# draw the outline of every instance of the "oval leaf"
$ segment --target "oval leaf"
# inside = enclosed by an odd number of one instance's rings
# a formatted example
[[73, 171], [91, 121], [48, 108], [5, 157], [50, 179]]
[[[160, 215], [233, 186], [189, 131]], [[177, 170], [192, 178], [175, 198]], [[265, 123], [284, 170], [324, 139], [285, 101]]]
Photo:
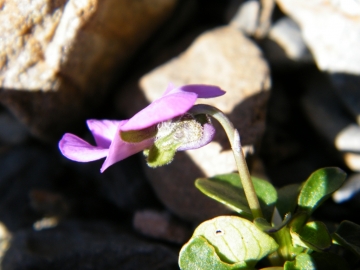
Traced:
[[296, 255], [295, 261], [289, 261], [285, 262], [284, 266], [284, 270], [304, 270], [302, 269], [311, 270], [315, 270], [317, 269], [315, 263], [311, 257], [310, 255], [302, 253], [297, 256]]
[[[200, 178], [195, 181], [195, 186], [206, 195], [228, 206], [242, 216], [249, 219], [253, 218], [247, 202], [240, 179], [238, 174], [233, 173], [229, 174], [220, 175], [210, 178]], [[257, 194], [263, 213], [267, 220], [270, 220], [272, 215], [275, 204], [277, 200], [277, 193], [275, 188], [267, 181], [258, 178], [252, 177], [253, 182], [256, 194]]]
[[252, 214], [247, 202], [244, 192], [242, 188], [241, 184], [239, 185], [240, 180], [238, 175], [234, 174], [227, 175], [217, 176], [213, 178], [200, 178], [195, 181], [195, 186], [203, 193], [209, 197], [217, 201], [226, 205], [230, 208], [235, 211], [242, 216], [251, 220]]
[[277, 203], [276, 201], [276, 206], [281, 216], [283, 216], [287, 213], [294, 213], [294, 211], [297, 205], [297, 202], [299, 193], [300, 185], [298, 184], [292, 184], [283, 187], [277, 190], [278, 198]]
[[196, 236], [191, 238], [182, 248], [179, 255], [179, 265], [182, 270], [207, 269], [229, 270], [242, 269], [248, 269], [248, 268], [245, 262], [232, 264], [229, 264], [221, 261], [219, 257], [216, 253], [214, 248], [204, 237], [200, 236]]
[[299, 211], [306, 211], [309, 215], [324, 201], [331, 196], [331, 194], [341, 187], [345, 179], [346, 175], [341, 169], [333, 167], [326, 168], [320, 169], [311, 174], [307, 180], [302, 187], [298, 199]]
[[194, 233], [194, 236], [204, 236], [210, 244], [215, 247], [215, 249], [221, 260], [228, 263], [247, 262], [249, 266], [253, 266], [258, 261], [267, 255], [277, 250], [278, 246], [274, 239], [260, 230], [251, 222], [242, 218], [234, 216], [221, 216], [204, 222], [198, 226]]
[[331, 246], [332, 240], [325, 224], [321, 222], [317, 221], [312, 221], [314, 222], [308, 222], [301, 230], [299, 234], [299, 236], [303, 243], [304, 243], [311, 249], [319, 252], [324, 251], [330, 248]]
[[284, 265], [284, 270], [304, 270], [302, 269], [311, 270], [320, 270], [324, 269], [329, 270], [327, 269], [336, 270], [346, 270], [350, 269], [348, 264], [343, 258], [336, 254], [330, 253], [320, 253], [316, 252], [311, 254], [312, 255], [302, 253], [295, 257], [295, 261], [287, 261]]
[[333, 235], [333, 239], [334, 239], [336, 243], [348, 249], [354, 253], [359, 257], [360, 257], [360, 225], [357, 224], [349, 221], [343, 221], [339, 226], [336, 231]]

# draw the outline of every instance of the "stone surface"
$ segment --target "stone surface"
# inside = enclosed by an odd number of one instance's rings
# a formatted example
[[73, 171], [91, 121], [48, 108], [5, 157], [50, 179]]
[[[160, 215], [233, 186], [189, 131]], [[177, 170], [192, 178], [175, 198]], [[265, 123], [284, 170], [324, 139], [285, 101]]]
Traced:
[[[132, 156], [124, 160], [109, 167], [104, 173], [100, 173], [100, 168], [103, 160], [87, 163], [78, 163], [67, 160], [67, 163], [75, 169], [77, 174], [73, 175], [74, 181], [79, 184], [78, 188], [90, 191], [89, 196], [98, 196], [112, 203], [120, 210], [128, 212], [133, 212], [146, 207], [158, 207], [160, 204], [154, 193], [150, 184], [149, 184], [143, 171], [138, 156]], [[95, 194], [91, 195], [91, 192], [95, 192]]]
[[73, 0], [65, 1], [50, 1], [40, 0], [23, 3], [23, 1], [2, 1], [0, 13], [0, 85], [2, 89], [0, 93], [0, 102], [9, 108], [22, 122], [26, 123], [33, 134], [43, 138], [58, 136], [77, 121], [84, 118], [92, 110], [100, 105], [106, 95], [109, 83], [117, 68], [123, 68], [129, 58], [136, 50], [170, 14], [177, 0], [137, 1], [119, 1], [115, 0], [103, 2], [92, 0], [77, 1]]
[[11, 234], [3, 223], [0, 222], [0, 263], [2, 260], [4, 255], [8, 249], [10, 245], [10, 243], [12, 236]]
[[258, 18], [260, 11], [260, 2], [258, 1], [246, 1], [241, 4], [236, 13], [231, 20], [229, 24], [232, 26], [237, 28], [245, 33], [250, 36], [254, 35], [256, 31], [258, 23]]
[[163, 270], [178, 269], [177, 264], [177, 253], [165, 246], [160, 244], [152, 243], [141, 240], [128, 233], [124, 232], [113, 224], [105, 222], [68, 220], [60, 224], [55, 228], [38, 231], [30, 229], [21, 230], [14, 234], [11, 245], [3, 258], [2, 265], [3, 270], [17, 269], [62, 270], [71, 270], [76, 269], [80, 270], [121, 269], [146, 269]]
[[135, 212], [133, 221], [133, 225], [136, 230], [145, 236], [178, 244], [183, 244], [192, 236], [192, 231], [184, 224], [172, 217], [170, 213], [165, 211], [145, 210]]
[[359, 89], [360, 81], [360, 76], [353, 75], [340, 73], [329, 74], [329, 75], [333, 84], [335, 88], [335, 91], [340, 99], [346, 107], [348, 111], [352, 114], [358, 125], [360, 125], [360, 93]]
[[354, 174], [350, 175], [343, 186], [332, 195], [333, 200], [338, 203], [342, 203], [346, 201], [351, 199], [355, 194], [359, 193], [360, 189], [360, 176], [359, 172]]
[[346, 165], [347, 165], [348, 168], [355, 172], [360, 172], [360, 154], [359, 152], [355, 153], [351, 152], [346, 152], [348, 153], [344, 153], [343, 157]]
[[[218, 98], [206, 100], [199, 100], [199, 103], [206, 103], [217, 107], [227, 114], [230, 119], [239, 130], [243, 146], [254, 146], [260, 139], [265, 127], [265, 112], [270, 86], [269, 69], [258, 47], [239, 31], [232, 27], [223, 27], [206, 32], [197, 38], [185, 52], [147, 74], [140, 81], [141, 93], [132, 91], [132, 96], [122, 96], [118, 104], [128, 115], [132, 115], [163, 94], [169, 82], [177, 86], [194, 83], [218, 85], [227, 92], [224, 96]], [[146, 172], [153, 186], [161, 201], [174, 213], [188, 220], [203, 220], [228, 211], [224, 207], [201, 194], [194, 186], [194, 179], [200, 176], [211, 176], [236, 170], [235, 162], [227, 138], [221, 127], [214, 121], [217, 131], [214, 141], [203, 148], [191, 151], [177, 153], [174, 160], [170, 165], [154, 169], [147, 168]]]
[[314, 57], [319, 69], [326, 71], [353, 74], [360, 74], [360, 52], [358, 49], [360, 42], [360, 3], [356, 1], [346, 0], [342, 1], [334, 0], [318, 0], [314, 1], [292, 0], [277, 0], [278, 5], [280, 6], [281, 10], [291, 17], [300, 25], [304, 39]]
[[312, 57], [303, 40], [299, 26], [290, 18], [285, 17], [278, 20], [271, 28], [269, 32], [268, 38], [272, 40], [278, 44], [284, 51], [287, 57], [292, 60], [302, 62], [312, 62]]
[[[343, 132], [348, 135], [350, 133], [345, 130], [350, 130], [353, 123], [351, 118], [336, 95], [330, 82], [326, 76], [322, 75], [317, 78], [313, 77], [308, 79], [307, 86], [308, 92], [304, 97], [303, 102], [304, 110], [310, 121], [321, 135], [330, 143], [334, 146], [337, 145], [342, 147], [342, 142], [340, 145], [336, 143], [338, 136]], [[340, 142], [342, 141], [340, 136]]]
[[21, 123], [12, 115], [8, 112], [4, 110], [2, 112], [0, 109], [0, 144], [4, 144], [12, 145], [19, 144], [23, 142], [29, 137], [29, 133], [26, 127], [26, 126]]
[[360, 171], [360, 128], [357, 124], [344, 103], [339, 98], [329, 78], [324, 75], [316, 77], [308, 78], [307, 85], [307, 92], [303, 99], [303, 108], [309, 120], [317, 131], [325, 140], [330, 145], [335, 149], [339, 151], [338, 155], [342, 157], [345, 163], [350, 170], [356, 171]]
[[335, 145], [338, 150], [343, 151], [359, 152], [360, 154], [360, 126], [354, 123], [355, 124], [350, 124], [347, 126], [337, 134], [335, 141]]

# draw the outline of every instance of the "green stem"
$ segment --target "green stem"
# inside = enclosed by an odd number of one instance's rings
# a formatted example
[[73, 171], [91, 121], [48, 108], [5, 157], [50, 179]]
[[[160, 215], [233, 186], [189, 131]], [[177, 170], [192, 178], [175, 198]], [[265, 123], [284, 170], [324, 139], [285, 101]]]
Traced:
[[260, 206], [259, 201], [254, 188], [248, 169], [242, 149], [240, 141], [240, 137], [238, 131], [234, 127], [227, 117], [218, 109], [212, 106], [203, 104], [199, 104], [192, 107], [192, 109], [188, 112], [195, 114], [206, 114], [211, 116], [217, 120], [221, 124], [225, 131], [229, 139], [241, 180], [245, 195], [254, 218], [262, 217], [262, 212]]

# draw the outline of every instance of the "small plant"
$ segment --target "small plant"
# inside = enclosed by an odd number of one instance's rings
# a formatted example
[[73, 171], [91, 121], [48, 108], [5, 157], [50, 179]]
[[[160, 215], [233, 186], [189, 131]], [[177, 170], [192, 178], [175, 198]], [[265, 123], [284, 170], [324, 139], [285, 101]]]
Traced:
[[227, 174], [197, 179], [194, 184], [201, 192], [215, 200], [228, 206], [238, 214], [231, 216], [220, 216], [204, 222], [197, 227], [192, 237], [180, 250], [179, 265], [182, 270], [207, 269], [266, 269], [270, 270], [281, 269], [289, 270], [300, 269], [350, 269], [358, 262], [360, 255], [360, 226], [349, 221], [343, 221], [333, 233], [329, 233], [325, 223], [311, 219], [312, 213], [343, 184], [346, 175], [341, 169], [330, 167], [317, 170], [301, 185], [293, 184], [277, 190], [267, 181], [250, 176], [241, 146], [239, 134], [225, 115], [215, 107], [203, 104], [194, 105], [197, 98], [213, 98], [226, 93], [217, 87], [205, 85], [188, 85], [177, 88], [170, 85], [163, 96], [129, 119], [121, 121], [101, 120], [88, 120], [87, 124], [95, 139], [96, 147], [71, 134], [65, 134], [58, 145], [63, 155], [75, 161], [86, 162], [106, 157], [101, 172], [113, 164], [139, 151], [144, 151], [149, 166], [154, 167], [165, 165], [171, 162], [176, 152], [202, 147], [211, 141], [215, 132], [209, 117], [216, 119], [223, 127], [229, 139], [237, 165], [239, 174]]

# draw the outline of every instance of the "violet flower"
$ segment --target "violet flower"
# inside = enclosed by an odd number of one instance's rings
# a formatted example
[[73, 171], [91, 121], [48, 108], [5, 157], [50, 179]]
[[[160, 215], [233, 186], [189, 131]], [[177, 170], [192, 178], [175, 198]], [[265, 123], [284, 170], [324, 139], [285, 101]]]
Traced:
[[[59, 143], [59, 149], [64, 156], [72, 160], [80, 162], [87, 162], [97, 160], [106, 157], [101, 169], [102, 172], [113, 164], [126, 158], [138, 152], [149, 149], [144, 153], [151, 156], [159, 152], [163, 155], [170, 155], [166, 152], [169, 145], [176, 145], [171, 147], [172, 152], [194, 149], [201, 147], [209, 143], [213, 138], [215, 131], [212, 125], [205, 121], [199, 130], [199, 125], [192, 116], [185, 113], [195, 104], [197, 98], [210, 98], [222, 95], [226, 93], [217, 86], [203, 85], [187, 85], [176, 88], [170, 84], [162, 97], [152, 102], [152, 103], [129, 119], [120, 121], [110, 120], [87, 120], [87, 124], [96, 142], [96, 147], [74, 135], [69, 133], [65, 134]], [[169, 163], [173, 157], [167, 157], [169, 159], [164, 163]]]

